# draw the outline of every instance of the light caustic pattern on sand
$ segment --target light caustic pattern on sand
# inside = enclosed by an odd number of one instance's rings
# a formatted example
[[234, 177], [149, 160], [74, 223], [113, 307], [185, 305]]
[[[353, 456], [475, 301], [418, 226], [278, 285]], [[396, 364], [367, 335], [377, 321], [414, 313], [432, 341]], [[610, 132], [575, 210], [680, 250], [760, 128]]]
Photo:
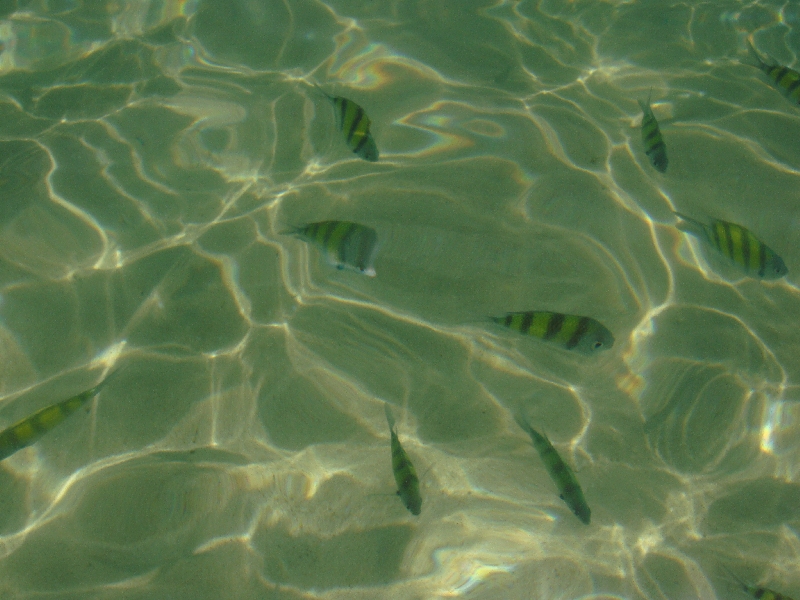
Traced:
[[[760, 3], [740, 12], [636, 2], [461, 3], [439, 2], [235, 2], [106, 3], [102, 11], [79, 3], [7, 16], [0, 24], [0, 129], [0, 353], [0, 430], [97, 383], [101, 370], [122, 367], [113, 381], [68, 420], [1, 462], [0, 597], [82, 594], [108, 598], [383, 598], [712, 599], [745, 594], [741, 582], [798, 598], [800, 419], [800, 305], [795, 278], [800, 268], [798, 111], [752, 68], [734, 59], [750, 33], [762, 53], [796, 69], [795, 52], [776, 31], [798, 25], [791, 7]], [[786, 261], [788, 276], [762, 282], [676, 226], [675, 210], [707, 224], [718, 218], [747, 228]], [[589, 356], [504, 327], [491, 319], [528, 311], [592, 318], [607, 331], [612, 347]], [[579, 482], [592, 514], [590, 526], [573, 517], [526, 433], [513, 422], [517, 413], [547, 437]], [[313, 85], [363, 107], [380, 157], [364, 161], [345, 144], [332, 105]], [[391, 405], [399, 441], [418, 474], [422, 508], [412, 515], [396, 497], [384, 403]], [[642, 145], [639, 105], [652, 88], [651, 106], [670, 156], [667, 172], [654, 171]], [[361, 225], [318, 228], [312, 242], [286, 233], [333, 221]], [[321, 232], [367, 232], [339, 249]]]

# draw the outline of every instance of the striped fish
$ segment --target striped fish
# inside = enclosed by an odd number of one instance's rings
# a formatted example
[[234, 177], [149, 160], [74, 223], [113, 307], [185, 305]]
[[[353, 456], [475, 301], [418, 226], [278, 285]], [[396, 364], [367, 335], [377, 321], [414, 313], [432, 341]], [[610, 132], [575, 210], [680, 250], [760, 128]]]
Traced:
[[589, 525], [591, 518], [591, 511], [586, 502], [581, 488], [573, 472], [560, 456], [546, 436], [535, 431], [521, 415], [517, 414], [514, 418], [521, 428], [528, 433], [531, 438], [534, 447], [539, 454], [560, 493], [560, 497], [570, 509], [584, 524]]
[[350, 100], [339, 96], [331, 96], [318, 86], [316, 86], [319, 91], [324, 94], [333, 105], [335, 109], [337, 121], [337, 126], [344, 135], [346, 143], [353, 153], [365, 160], [372, 162], [378, 161], [379, 155], [377, 146], [369, 130], [371, 122], [362, 107]]
[[374, 263], [378, 248], [376, 231], [367, 226], [347, 221], [324, 221], [311, 223], [287, 233], [296, 235], [307, 241], [315, 244], [325, 252], [328, 260], [339, 269], [347, 268], [372, 277], [376, 275]]
[[767, 588], [749, 585], [744, 582], [726, 567], [724, 567], [725, 569], [731, 576], [742, 588], [745, 592], [760, 600], [792, 600], [791, 598], [774, 591]]
[[641, 127], [643, 144], [644, 144], [645, 151], [655, 169], [662, 173], [667, 170], [668, 162], [665, 145], [656, 119], [650, 106], [652, 89], [645, 104], [642, 100], [637, 100], [643, 112]]
[[6, 429], [0, 433], [0, 460], [4, 460], [18, 451], [33, 444], [80, 408], [88, 401], [96, 395], [109, 379], [107, 376], [102, 382], [90, 389], [61, 402], [44, 408]]
[[596, 320], [590, 317], [571, 315], [547, 311], [528, 311], [526, 312], [512, 312], [500, 317], [490, 317], [493, 321], [518, 332], [536, 337], [560, 346], [568, 350], [572, 350], [583, 354], [592, 354], [612, 347], [614, 343], [614, 338], [612, 334], [606, 327]]
[[763, 71], [777, 88], [790, 100], [796, 104], [800, 104], [800, 73], [787, 67], [775, 64], [771, 58], [768, 60], [774, 64], [767, 64], [755, 49], [749, 37], [747, 41], [750, 59], [754, 62], [742, 61], [745, 64], [756, 67]]
[[739, 225], [716, 219], [712, 220], [710, 225], [701, 222], [679, 213], [675, 212], [676, 216], [683, 220], [676, 225], [680, 230], [693, 235], [709, 243], [723, 255], [744, 269], [748, 275], [762, 279], [769, 280], [781, 278], [788, 273], [788, 269], [781, 257], [748, 230]]
[[420, 515], [422, 500], [419, 487], [419, 480], [413, 465], [400, 443], [396, 431], [395, 421], [388, 403], [384, 403], [386, 417], [390, 428], [391, 438], [392, 467], [394, 476], [398, 489], [396, 493], [401, 499], [406, 508], [414, 515]]

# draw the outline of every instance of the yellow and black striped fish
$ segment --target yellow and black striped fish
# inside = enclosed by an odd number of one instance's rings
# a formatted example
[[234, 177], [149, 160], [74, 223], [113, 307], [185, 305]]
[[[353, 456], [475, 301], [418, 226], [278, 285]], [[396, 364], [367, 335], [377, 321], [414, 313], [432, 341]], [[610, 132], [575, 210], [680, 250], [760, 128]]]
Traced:
[[581, 488], [573, 472], [556, 451], [547, 437], [533, 429], [521, 415], [517, 414], [515, 418], [520, 427], [530, 435], [534, 447], [539, 454], [560, 493], [560, 497], [570, 509], [584, 524], [589, 525], [591, 518], [591, 511], [586, 502]]
[[611, 348], [615, 342], [612, 334], [606, 327], [596, 320], [590, 317], [571, 315], [547, 311], [528, 311], [524, 312], [512, 312], [500, 317], [490, 317], [493, 321], [518, 332], [536, 337], [568, 349], [584, 354], [591, 354]]
[[109, 379], [107, 376], [102, 382], [90, 389], [61, 402], [44, 408], [6, 429], [0, 433], [0, 460], [4, 460], [18, 451], [37, 442], [40, 438], [53, 429], [81, 407], [88, 401], [96, 395]]
[[330, 96], [317, 85], [318, 90], [326, 96], [332, 103], [335, 109], [338, 127], [344, 135], [346, 143], [353, 153], [367, 161], [374, 162], [378, 160], [379, 156], [378, 149], [369, 129], [371, 122], [363, 108], [351, 100], [338, 96]]
[[391, 438], [392, 470], [398, 489], [396, 493], [401, 499], [406, 508], [414, 515], [420, 515], [422, 499], [420, 494], [419, 481], [414, 467], [405, 451], [400, 444], [396, 431], [394, 418], [388, 403], [384, 404], [386, 417], [390, 428]]
[[680, 230], [693, 235], [709, 243], [723, 255], [745, 270], [748, 275], [762, 279], [769, 280], [781, 278], [787, 274], [788, 270], [782, 258], [747, 229], [739, 225], [720, 220], [712, 219], [710, 225], [701, 222], [679, 213], [673, 213], [682, 220], [676, 225]]
[[641, 127], [643, 144], [644, 144], [645, 151], [655, 169], [662, 173], [667, 170], [668, 162], [665, 143], [664, 142], [656, 119], [650, 106], [651, 93], [645, 103], [641, 100], [637, 100], [643, 112]]
[[787, 67], [775, 64], [771, 58], [769, 59], [773, 64], [766, 63], [755, 49], [749, 37], [747, 41], [750, 58], [754, 62], [742, 61], [745, 64], [756, 67], [763, 71], [777, 88], [789, 99], [796, 104], [800, 104], [800, 73]]
[[289, 232], [317, 245], [325, 253], [328, 260], [339, 269], [350, 269], [371, 277], [376, 275], [374, 263], [378, 247], [376, 231], [367, 226], [347, 221], [324, 221], [309, 224]]
[[749, 585], [744, 582], [726, 567], [723, 568], [731, 575], [742, 588], [747, 593], [760, 600], [792, 600], [791, 598], [774, 591], [767, 588]]

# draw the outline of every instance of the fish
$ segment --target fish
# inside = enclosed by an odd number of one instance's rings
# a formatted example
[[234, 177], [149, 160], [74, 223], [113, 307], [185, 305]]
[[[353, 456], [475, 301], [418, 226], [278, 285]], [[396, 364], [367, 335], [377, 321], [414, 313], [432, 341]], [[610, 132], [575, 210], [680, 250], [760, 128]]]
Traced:
[[642, 133], [642, 138], [646, 154], [650, 159], [651, 163], [655, 169], [662, 173], [666, 172], [668, 164], [666, 149], [657, 121], [650, 106], [652, 89], [646, 102], [637, 99], [637, 101], [643, 112], [641, 127]]
[[0, 460], [4, 460], [18, 451], [35, 443], [43, 436], [60, 424], [92, 398], [97, 395], [110, 379], [111, 374], [97, 385], [65, 400], [41, 409], [4, 430], [0, 434]]
[[718, 219], [712, 219], [711, 224], [707, 224], [677, 212], [673, 212], [680, 220], [676, 226], [680, 230], [693, 235], [707, 242], [719, 252], [743, 269], [748, 275], [766, 280], [782, 279], [789, 271], [782, 258], [747, 229], [739, 225]]
[[374, 263], [378, 248], [377, 232], [370, 227], [349, 221], [332, 221], [313, 222], [284, 233], [298, 236], [306, 241], [316, 244], [326, 255], [328, 261], [339, 269], [349, 269], [371, 277], [376, 277]]
[[365, 160], [372, 162], [378, 161], [379, 155], [376, 143], [369, 130], [371, 123], [364, 110], [360, 105], [346, 98], [339, 96], [332, 96], [328, 94], [318, 86], [314, 86], [333, 104], [336, 114], [337, 126], [344, 135], [346, 143], [353, 153]]
[[565, 314], [547, 311], [528, 311], [524, 312], [512, 312], [500, 317], [490, 317], [494, 322], [521, 333], [533, 336], [557, 345], [565, 349], [588, 355], [611, 348], [614, 343], [613, 334], [603, 325], [598, 321], [590, 317]]
[[515, 419], [519, 426], [528, 433], [531, 438], [534, 447], [539, 454], [546, 467], [551, 478], [556, 485], [560, 493], [559, 497], [564, 501], [573, 513], [582, 523], [589, 525], [591, 520], [591, 511], [585, 499], [581, 488], [572, 470], [560, 456], [547, 437], [533, 429], [524, 417], [516, 413]]
[[744, 582], [729, 569], [727, 567], [723, 567], [728, 573], [742, 588], [745, 592], [760, 600], [793, 600], [789, 597], [767, 588], [749, 585]]
[[800, 105], [800, 73], [787, 67], [778, 65], [769, 57], [769, 61], [774, 64], [769, 64], [762, 59], [760, 54], [755, 49], [749, 37], [747, 40], [749, 56], [753, 63], [743, 59], [743, 64], [756, 67], [763, 71], [769, 78], [778, 90], [779, 90], [790, 100], [799, 105]]
[[391, 440], [392, 467], [395, 480], [398, 488], [396, 492], [409, 512], [416, 516], [420, 514], [422, 502], [419, 485], [419, 480], [414, 467], [407, 454], [400, 443], [396, 431], [396, 425], [389, 404], [385, 402], [384, 406], [386, 418], [390, 429]]

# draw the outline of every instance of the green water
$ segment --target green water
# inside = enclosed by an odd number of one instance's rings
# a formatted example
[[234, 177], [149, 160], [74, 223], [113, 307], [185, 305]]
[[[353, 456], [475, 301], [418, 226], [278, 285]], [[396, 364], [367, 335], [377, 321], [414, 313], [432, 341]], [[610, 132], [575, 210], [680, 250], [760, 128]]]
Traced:
[[[0, 429], [92, 386], [114, 367], [122, 369], [88, 408], [0, 464], [0, 599], [616, 599], [681, 600], [749, 597], [734, 578], [800, 598], [800, 294], [796, 284], [800, 267], [800, 110], [744, 59], [748, 34], [763, 56], [800, 70], [800, 7], [784, 2], [365, 0], [21, 1], [0, 4]], [[723, 219], [746, 227], [784, 258], [790, 274], [774, 282], [749, 278], [707, 244], [676, 229], [673, 209], [701, 220]], [[592, 316], [614, 332], [614, 348], [587, 357], [505, 329], [487, 318], [529, 309]], [[326, 219], [352, 221], [375, 228], [379, 242], [374, 278], [332, 267], [321, 249], [285, 232]], [[518, 412], [548, 436], [579, 480], [593, 516], [588, 527], [571, 514], [527, 435], [513, 420]], [[381, 157], [375, 164], [355, 157], [336, 128], [335, 108], [314, 86], [364, 107]], [[422, 513], [413, 517], [395, 494], [384, 402], [392, 404], [400, 440], [421, 477]], [[670, 160], [666, 174], [655, 171], [644, 152], [639, 104], [650, 92]]]

